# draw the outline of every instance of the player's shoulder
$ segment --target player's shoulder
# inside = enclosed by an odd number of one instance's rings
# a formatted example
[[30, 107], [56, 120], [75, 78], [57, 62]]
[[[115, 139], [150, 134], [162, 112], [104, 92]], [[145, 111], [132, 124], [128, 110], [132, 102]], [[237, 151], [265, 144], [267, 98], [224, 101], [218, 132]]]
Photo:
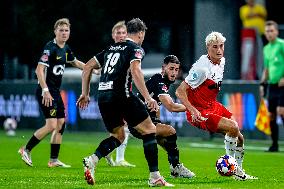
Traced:
[[152, 76], [150, 78], [147, 82], [150, 83], [158, 83], [163, 81], [163, 78], [161, 74], [159, 73], [157, 73]]

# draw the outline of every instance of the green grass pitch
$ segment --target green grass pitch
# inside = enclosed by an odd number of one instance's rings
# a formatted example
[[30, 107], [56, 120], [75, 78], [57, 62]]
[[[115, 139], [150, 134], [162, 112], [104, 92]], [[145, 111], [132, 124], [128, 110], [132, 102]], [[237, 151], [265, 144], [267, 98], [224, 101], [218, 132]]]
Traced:
[[[99, 142], [109, 134], [105, 133], [98, 133], [90, 132], [86, 133], [76, 132], [65, 132], [60, 154], [59, 159], [64, 162], [72, 165], [72, 168], [48, 168], [47, 164], [49, 157], [50, 148], [49, 141], [50, 136], [46, 137], [32, 152], [33, 167], [29, 167], [24, 164], [17, 152], [20, 146], [24, 145], [31, 136], [33, 132], [32, 130], [24, 131], [17, 131], [16, 137], [7, 137], [2, 129], [0, 132], [0, 188], [34, 188], [38, 189], [45, 188], [59, 189], [80, 188], [116, 188], [148, 188], [147, 181], [149, 174], [143, 152], [142, 143], [139, 139], [130, 138], [126, 152], [126, 159], [131, 163], [136, 164], [136, 168], [113, 167], [109, 167], [106, 163], [105, 159], [101, 159], [96, 171], [96, 183], [93, 187], [86, 184], [83, 174], [82, 158], [93, 153]], [[247, 181], [236, 181], [232, 178], [219, 176], [215, 169], [215, 162], [219, 156], [224, 154], [223, 142], [221, 138], [214, 138], [213, 141], [205, 141], [197, 138], [179, 137], [178, 141], [181, 162], [195, 173], [196, 177], [192, 179], [174, 179], [169, 176], [169, 167], [165, 151], [159, 148], [159, 166], [161, 174], [165, 177], [168, 182], [175, 184], [175, 188], [206, 189], [218, 189], [255, 188], [259, 189], [264, 188], [284, 188], [284, 153], [267, 153], [262, 150], [269, 146], [270, 141], [246, 141], [247, 150], [245, 156], [244, 167], [247, 173], [259, 177], [259, 180]], [[279, 145], [283, 145], [283, 142]]]

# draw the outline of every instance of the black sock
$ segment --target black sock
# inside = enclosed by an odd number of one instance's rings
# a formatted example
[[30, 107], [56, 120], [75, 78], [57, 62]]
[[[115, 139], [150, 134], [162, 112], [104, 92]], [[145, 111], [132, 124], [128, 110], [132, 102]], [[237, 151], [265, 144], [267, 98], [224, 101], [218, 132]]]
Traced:
[[158, 171], [158, 153], [157, 142], [155, 138], [155, 134], [154, 133], [152, 134], [143, 135], [142, 137], [144, 150], [144, 154], [148, 164], [149, 170], [151, 172]]
[[278, 145], [279, 131], [278, 126], [276, 120], [272, 120], [271, 122], [270, 120], [271, 134], [272, 142], [272, 146], [278, 147]]
[[60, 146], [60, 144], [51, 144], [51, 151], [50, 158], [53, 159], [57, 159], [59, 154]]
[[170, 164], [174, 167], [176, 167], [179, 163], [179, 151], [176, 143], [177, 137], [177, 135], [175, 134], [173, 135], [169, 135], [171, 136], [166, 137], [166, 140], [164, 144], [166, 150], [168, 154], [168, 160]]
[[41, 140], [38, 139], [33, 135], [30, 139], [26, 145], [26, 147], [25, 148], [29, 151], [31, 151]]
[[102, 159], [101, 158], [106, 156], [116, 148], [121, 145], [121, 142], [116, 138], [112, 136], [102, 141], [99, 145], [95, 152], [95, 153], [98, 158], [98, 159]]

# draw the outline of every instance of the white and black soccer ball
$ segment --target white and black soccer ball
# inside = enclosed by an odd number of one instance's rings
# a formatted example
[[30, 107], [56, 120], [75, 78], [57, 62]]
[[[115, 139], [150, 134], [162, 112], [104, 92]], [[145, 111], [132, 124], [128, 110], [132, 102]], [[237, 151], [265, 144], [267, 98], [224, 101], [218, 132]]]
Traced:
[[216, 162], [216, 169], [218, 173], [222, 176], [232, 176], [235, 172], [238, 165], [235, 158], [229, 155], [224, 155], [220, 157], [219, 157]]
[[15, 134], [15, 131], [17, 127], [17, 121], [15, 119], [11, 118], [7, 118], [4, 122], [3, 124], [4, 130], [5, 130], [7, 135], [10, 136], [15, 136], [16, 132]]

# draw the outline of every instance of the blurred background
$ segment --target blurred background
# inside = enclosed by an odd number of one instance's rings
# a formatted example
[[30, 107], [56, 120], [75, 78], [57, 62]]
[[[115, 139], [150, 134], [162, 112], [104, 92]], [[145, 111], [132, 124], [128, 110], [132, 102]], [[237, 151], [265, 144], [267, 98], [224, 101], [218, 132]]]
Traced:
[[[262, 49], [265, 42], [255, 28], [245, 28], [240, 17], [240, 8], [247, 3], [243, 0], [202, 0], [180, 1], [132, 1], [128, 0], [122, 1], [106, 0], [102, 1], [96, 0], [51, 0], [47, 1], [35, 0], [2, 0], [0, 10], [1, 17], [0, 42], [0, 126], [8, 116], [15, 118], [18, 123], [18, 128], [27, 129], [41, 127], [44, 121], [35, 98], [36, 79], [34, 71], [41, 54], [42, 49], [46, 42], [54, 38], [53, 27], [56, 20], [63, 17], [69, 18], [71, 23], [71, 36], [68, 43], [78, 59], [86, 62], [108, 44], [112, 42], [111, 33], [112, 26], [119, 20], [129, 20], [136, 17], [141, 18], [146, 24], [148, 28], [143, 46], [146, 53], [142, 66], [146, 78], [159, 71], [164, 55], [173, 54], [177, 55], [182, 63], [179, 80], [182, 80], [196, 59], [206, 53], [205, 38], [211, 31], [222, 32], [227, 39], [225, 46], [226, 70], [225, 68], [223, 90], [218, 99], [231, 109], [236, 116], [241, 129], [251, 138], [268, 138], [255, 128], [254, 123], [255, 117], [259, 103], [258, 84], [263, 65], [262, 60]], [[62, 94], [66, 105], [68, 129], [72, 131], [87, 130], [104, 130], [96, 101], [96, 79], [92, 82], [92, 101], [88, 109], [84, 111], [78, 110], [74, 104], [81, 91], [81, 71], [66, 67], [63, 79]], [[255, 0], [255, 2], [262, 5], [267, 11], [266, 20], [274, 20], [279, 24], [280, 37], [284, 37], [284, 18], [281, 14], [281, 1], [271, 0]], [[174, 114], [167, 112], [162, 108], [162, 120], [172, 123], [181, 135], [198, 136], [205, 135], [187, 126], [184, 113]], [[282, 128], [280, 139], [284, 138]], [[173, 92], [178, 82], [173, 87]]]

